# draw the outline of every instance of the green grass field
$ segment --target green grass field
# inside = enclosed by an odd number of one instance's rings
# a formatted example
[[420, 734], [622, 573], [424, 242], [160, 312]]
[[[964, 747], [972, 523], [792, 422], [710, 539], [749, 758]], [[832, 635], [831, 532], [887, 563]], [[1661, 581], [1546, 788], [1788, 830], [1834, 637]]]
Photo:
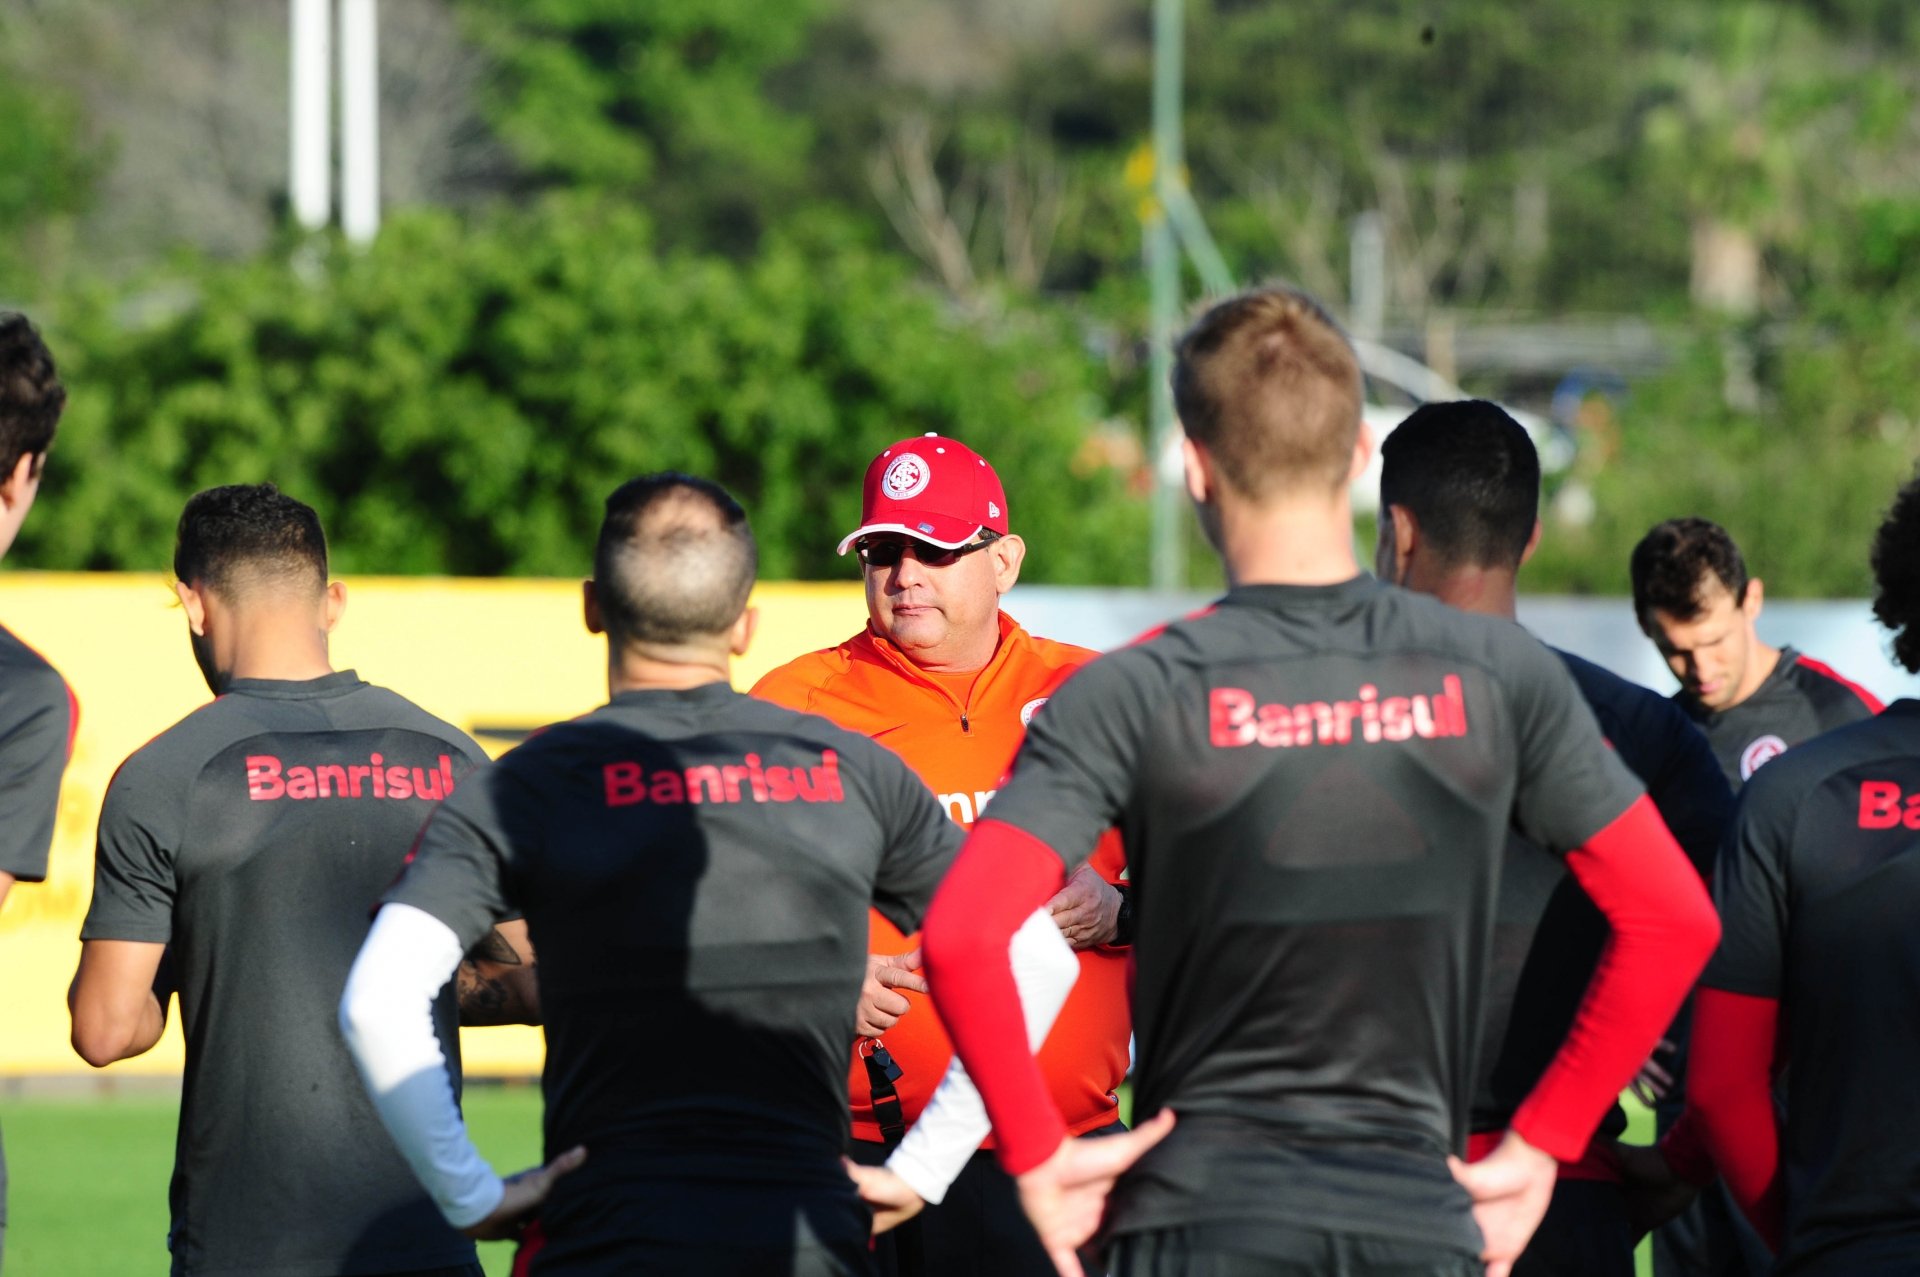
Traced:
[[[0, 1101], [0, 1128], [4, 1133], [11, 1188], [5, 1262], [6, 1277], [117, 1277], [166, 1271], [167, 1185], [171, 1170], [177, 1099], [107, 1096]], [[496, 1168], [506, 1171], [532, 1166], [540, 1154], [540, 1101], [537, 1086], [474, 1086], [464, 1104], [476, 1143]], [[511, 1262], [512, 1246], [484, 1243], [479, 1251], [489, 1277], [504, 1277]], [[1629, 1141], [1650, 1142], [1652, 1114], [1629, 1098]], [[1644, 1245], [1639, 1256], [1642, 1277], [1650, 1272]]]
[[[166, 1273], [167, 1193], [178, 1104], [176, 1098], [108, 1096], [0, 1101], [0, 1130], [4, 1136], [10, 1183], [5, 1277], [119, 1277]], [[535, 1085], [473, 1087], [464, 1105], [476, 1143], [497, 1169], [511, 1172], [534, 1164], [540, 1153], [540, 1097]], [[504, 1277], [511, 1263], [512, 1246], [489, 1243], [479, 1249], [489, 1277]]]

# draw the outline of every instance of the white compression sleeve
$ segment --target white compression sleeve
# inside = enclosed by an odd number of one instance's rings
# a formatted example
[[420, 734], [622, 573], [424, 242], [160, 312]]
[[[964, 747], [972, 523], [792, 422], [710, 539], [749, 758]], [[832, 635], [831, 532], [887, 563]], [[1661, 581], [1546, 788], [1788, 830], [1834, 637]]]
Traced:
[[[926, 1201], [937, 1205], [991, 1128], [980, 1094], [956, 1055], [923, 1112], [885, 1163]], [[1044, 1041], [1079, 975], [1079, 960], [1045, 909], [1037, 910], [1013, 936], [1009, 955], [1023, 1007], [1030, 1048], [1037, 1050]]]
[[447, 1076], [447, 1061], [433, 1029], [432, 1004], [464, 956], [454, 931], [425, 911], [400, 903], [382, 906], [349, 975], [339, 1010], [340, 1025], [364, 1082], [385, 1125], [403, 1156], [446, 1218], [456, 1229], [471, 1226], [488, 1216], [502, 1200], [505, 1187], [469, 1139]]

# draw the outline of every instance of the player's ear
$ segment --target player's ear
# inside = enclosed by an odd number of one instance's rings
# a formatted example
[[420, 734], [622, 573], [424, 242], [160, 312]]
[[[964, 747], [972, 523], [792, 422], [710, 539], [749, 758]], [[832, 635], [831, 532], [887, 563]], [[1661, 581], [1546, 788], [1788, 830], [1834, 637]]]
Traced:
[[1740, 606], [1748, 621], [1756, 621], [1762, 610], [1764, 598], [1764, 585], [1760, 578], [1754, 577], [1748, 581], [1746, 591]]
[[173, 589], [186, 615], [191, 633], [196, 636], [204, 637], [206, 612], [204, 599], [199, 589], [185, 582], [175, 582]]
[[1002, 596], [1011, 590], [1017, 581], [1020, 568], [1024, 559], [1024, 540], [1017, 535], [1010, 534], [996, 539], [983, 553], [991, 557], [995, 572], [996, 589]]
[[594, 580], [590, 578], [582, 582], [583, 617], [585, 626], [590, 634], [597, 635], [605, 633], [605, 626]]
[[1349, 486], [1364, 474], [1374, 453], [1374, 442], [1371, 429], [1363, 416], [1357, 430], [1347, 482]]
[[328, 584], [325, 591], [324, 618], [324, 631], [330, 633], [336, 627], [344, 613], [347, 602], [347, 590], [344, 582], [334, 581]]
[[745, 656], [757, 629], [759, 614], [757, 607], [748, 606], [733, 625], [729, 635], [729, 650], [733, 656]]
[[1542, 533], [1542, 525], [1540, 520], [1536, 517], [1527, 541], [1523, 549], [1520, 562], [1523, 566], [1532, 557], [1538, 546]]
[[1207, 505], [1213, 500], [1216, 490], [1212, 461], [1204, 449], [1183, 432], [1181, 443], [1183, 467], [1187, 489], [1193, 502], [1198, 505]]
[[0, 504], [10, 507], [19, 502], [37, 474], [46, 454], [23, 453], [10, 471], [0, 478]]
[[1408, 507], [1396, 504], [1384, 507], [1390, 522], [1396, 562], [1399, 566], [1400, 574], [1404, 579], [1407, 566], [1421, 539], [1417, 518]]

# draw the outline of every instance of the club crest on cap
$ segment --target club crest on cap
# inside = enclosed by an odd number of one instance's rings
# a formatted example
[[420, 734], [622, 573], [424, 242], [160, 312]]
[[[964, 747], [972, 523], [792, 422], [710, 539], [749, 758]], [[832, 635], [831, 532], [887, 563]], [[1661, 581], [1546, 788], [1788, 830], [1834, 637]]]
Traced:
[[931, 481], [931, 469], [922, 458], [911, 452], [906, 452], [897, 457], [889, 464], [882, 477], [881, 488], [888, 498], [898, 501], [908, 500], [922, 493]]

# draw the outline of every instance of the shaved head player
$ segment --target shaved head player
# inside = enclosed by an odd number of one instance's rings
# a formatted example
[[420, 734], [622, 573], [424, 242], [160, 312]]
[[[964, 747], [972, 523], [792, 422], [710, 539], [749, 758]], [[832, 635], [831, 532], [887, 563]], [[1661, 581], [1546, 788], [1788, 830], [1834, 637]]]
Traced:
[[[1361, 574], [1354, 558], [1347, 484], [1366, 462], [1359, 369], [1347, 339], [1316, 302], [1288, 288], [1266, 288], [1216, 304], [1180, 341], [1174, 377], [1190, 494], [1233, 588], [1215, 606], [1085, 666], [1034, 719], [1013, 771], [937, 896], [924, 933], [928, 975], [962, 1059], [982, 1092], [1025, 1209], [1064, 1272], [1078, 1269], [1071, 1248], [1103, 1221], [1110, 1269], [1119, 1274], [1237, 1273], [1452, 1274], [1505, 1274], [1546, 1208], [1558, 1159], [1578, 1159], [1608, 1106], [1646, 1058], [1712, 948], [1718, 929], [1698, 876], [1601, 734], [1561, 661], [1509, 622], [1462, 613]], [[1027, 1049], [1007, 960], [1007, 937], [1114, 824], [1122, 831], [1135, 890], [1136, 1133], [1097, 1141], [1069, 1140]], [[1493, 1153], [1470, 1168], [1449, 1163], [1463, 1151], [1499, 871], [1510, 824], [1565, 860], [1613, 928], [1579, 1019]], [[1142, 1143], [1166, 1134], [1114, 1185]]]
[[[758, 616], [748, 605], [757, 554], [744, 512], [719, 486], [671, 472], [632, 480], [609, 497], [585, 601], [588, 628], [607, 635], [609, 704], [535, 736], [468, 783], [428, 824], [407, 875], [389, 892], [346, 990], [340, 1014], [383, 1117], [451, 1223], [481, 1235], [508, 1235], [536, 1204], [546, 1243], [531, 1258], [531, 1273], [867, 1274], [869, 1219], [844, 1168], [847, 1051], [866, 965], [867, 909], [877, 908], [904, 933], [913, 932], [961, 837], [932, 794], [895, 754], [857, 734], [731, 690], [730, 658], [746, 650]], [[548, 1051], [544, 1076], [546, 1171], [503, 1184], [472, 1148], [445, 1084], [424, 1008], [465, 947], [507, 907], [523, 909], [536, 947]]]

